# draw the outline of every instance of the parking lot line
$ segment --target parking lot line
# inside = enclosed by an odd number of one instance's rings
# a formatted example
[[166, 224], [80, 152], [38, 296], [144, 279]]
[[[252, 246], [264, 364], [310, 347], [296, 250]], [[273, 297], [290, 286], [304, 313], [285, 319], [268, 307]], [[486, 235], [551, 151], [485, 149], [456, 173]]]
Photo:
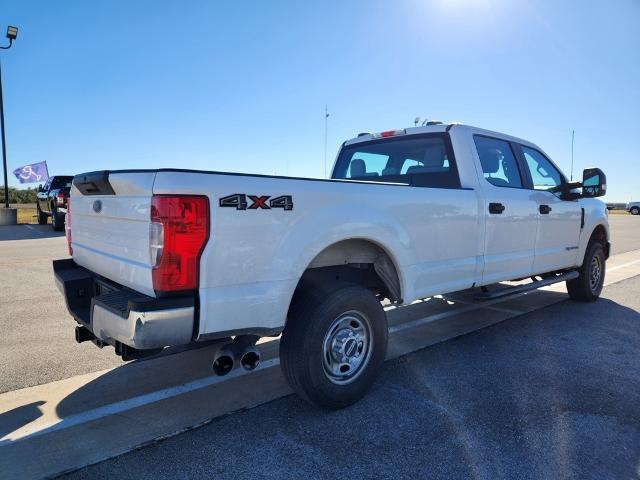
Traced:
[[25, 224], [24, 227], [42, 236], [46, 234], [45, 233], [31, 226], [32, 225]]

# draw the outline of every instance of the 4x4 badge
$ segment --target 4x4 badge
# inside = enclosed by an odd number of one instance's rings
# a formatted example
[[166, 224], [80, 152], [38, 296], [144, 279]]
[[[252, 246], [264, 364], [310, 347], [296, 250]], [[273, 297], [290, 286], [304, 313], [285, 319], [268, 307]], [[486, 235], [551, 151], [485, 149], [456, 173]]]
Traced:
[[[239, 210], [269, 210], [279, 208], [289, 211], [293, 210], [293, 200], [291, 195], [283, 195], [272, 198], [269, 196], [238, 194], [234, 194], [220, 198], [219, 203], [220, 207], [230, 207]], [[250, 205], [248, 204], [247, 197], [253, 203]]]

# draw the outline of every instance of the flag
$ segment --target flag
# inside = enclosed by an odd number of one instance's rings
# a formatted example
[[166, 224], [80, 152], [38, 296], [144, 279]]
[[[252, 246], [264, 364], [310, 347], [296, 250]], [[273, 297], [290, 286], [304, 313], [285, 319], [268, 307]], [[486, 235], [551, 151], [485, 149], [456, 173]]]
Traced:
[[17, 179], [22, 183], [34, 183], [47, 181], [49, 177], [47, 168], [46, 161], [37, 163], [23, 166], [16, 169], [13, 172]]

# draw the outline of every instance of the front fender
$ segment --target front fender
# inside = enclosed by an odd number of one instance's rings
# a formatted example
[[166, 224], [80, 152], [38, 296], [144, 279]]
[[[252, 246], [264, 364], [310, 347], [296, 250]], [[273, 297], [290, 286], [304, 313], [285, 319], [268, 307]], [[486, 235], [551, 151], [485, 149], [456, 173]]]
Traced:
[[605, 203], [597, 199], [586, 198], [580, 200], [581, 207], [584, 209], [584, 224], [581, 233], [577, 258], [578, 266], [582, 264], [590, 238], [598, 226], [602, 226], [605, 230], [607, 242], [609, 242], [610, 237], [608, 220], [608, 216]]

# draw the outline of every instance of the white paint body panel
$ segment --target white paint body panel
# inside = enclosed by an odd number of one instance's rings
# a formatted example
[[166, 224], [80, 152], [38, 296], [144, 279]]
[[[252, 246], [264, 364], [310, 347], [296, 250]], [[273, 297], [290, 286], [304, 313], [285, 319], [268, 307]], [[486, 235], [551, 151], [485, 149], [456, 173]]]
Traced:
[[[158, 172], [154, 187], [155, 194], [187, 193], [207, 193], [212, 210], [210, 239], [201, 257], [200, 284], [201, 334], [254, 327], [275, 328], [283, 326], [291, 297], [301, 275], [317, 254], [334, 243], [350, 239], [366, 239], [379, 245], [390, 255], [399, 273], [403, 297], [413, 300], [436, 293], [467, 288], [477, 281], [478, 243], [478, 204], [475, 191], [421, 188], [360, 182], [322, 181], [193, 173]], [[295, 209], [247, 210], [218, 207], [219, 198], [239, 192], [268, 196], [292, 195]]]
[[[390, 256], [398, 272], [403, 302], [408, 303], [428, 296], [574, 266], [581, 263], [590, 234], [598, 224], [608, 229], [604, 203], [590, 198], [567, 203], [545, 192], [495, 187], [484, 180], [473, 140], [475, 132], [538, 147], [522, 140], [466, 126], [456, 126], [449, 130], [463, 189], [428, 188], [365, 182], [303, 179], [182, 171], [113, 172], [109, 177], [116, 196], [82, 196], [76, 188], [72, 190], [71, 211], [74, 258], [77, 263], [123, 285], [151, 296], [155, 295], [152, 286], [148, 236], [151, 195], [156, 194], [195, 194], [208, 196], [210, 203], [210, 237], [200, 259], [200, 312], [198, 337], [255, 329], [278, 329], [284, 326], [289, 305], [300, 276], [317, 255], [332, 244], [349, 239], [363, 239], [379, 245]], [[219, 207], [219, 198], [238, 193], [269, 196], [292, 195], [294, 210], [241, 210]], [[489, 202], [506, 204], [505, 215], [487, 215]], [[407, 129], [407, 133], [445, 132], [445, 125]], [[543, 201], [551, 204], [554, 215], [541, 219], [537, 207]], [[95, 200], [102, 201], [102, 212], [96, 213], [91, 209]], [[581, 208], [585, 208], [585, 227], [579, 230]]]

